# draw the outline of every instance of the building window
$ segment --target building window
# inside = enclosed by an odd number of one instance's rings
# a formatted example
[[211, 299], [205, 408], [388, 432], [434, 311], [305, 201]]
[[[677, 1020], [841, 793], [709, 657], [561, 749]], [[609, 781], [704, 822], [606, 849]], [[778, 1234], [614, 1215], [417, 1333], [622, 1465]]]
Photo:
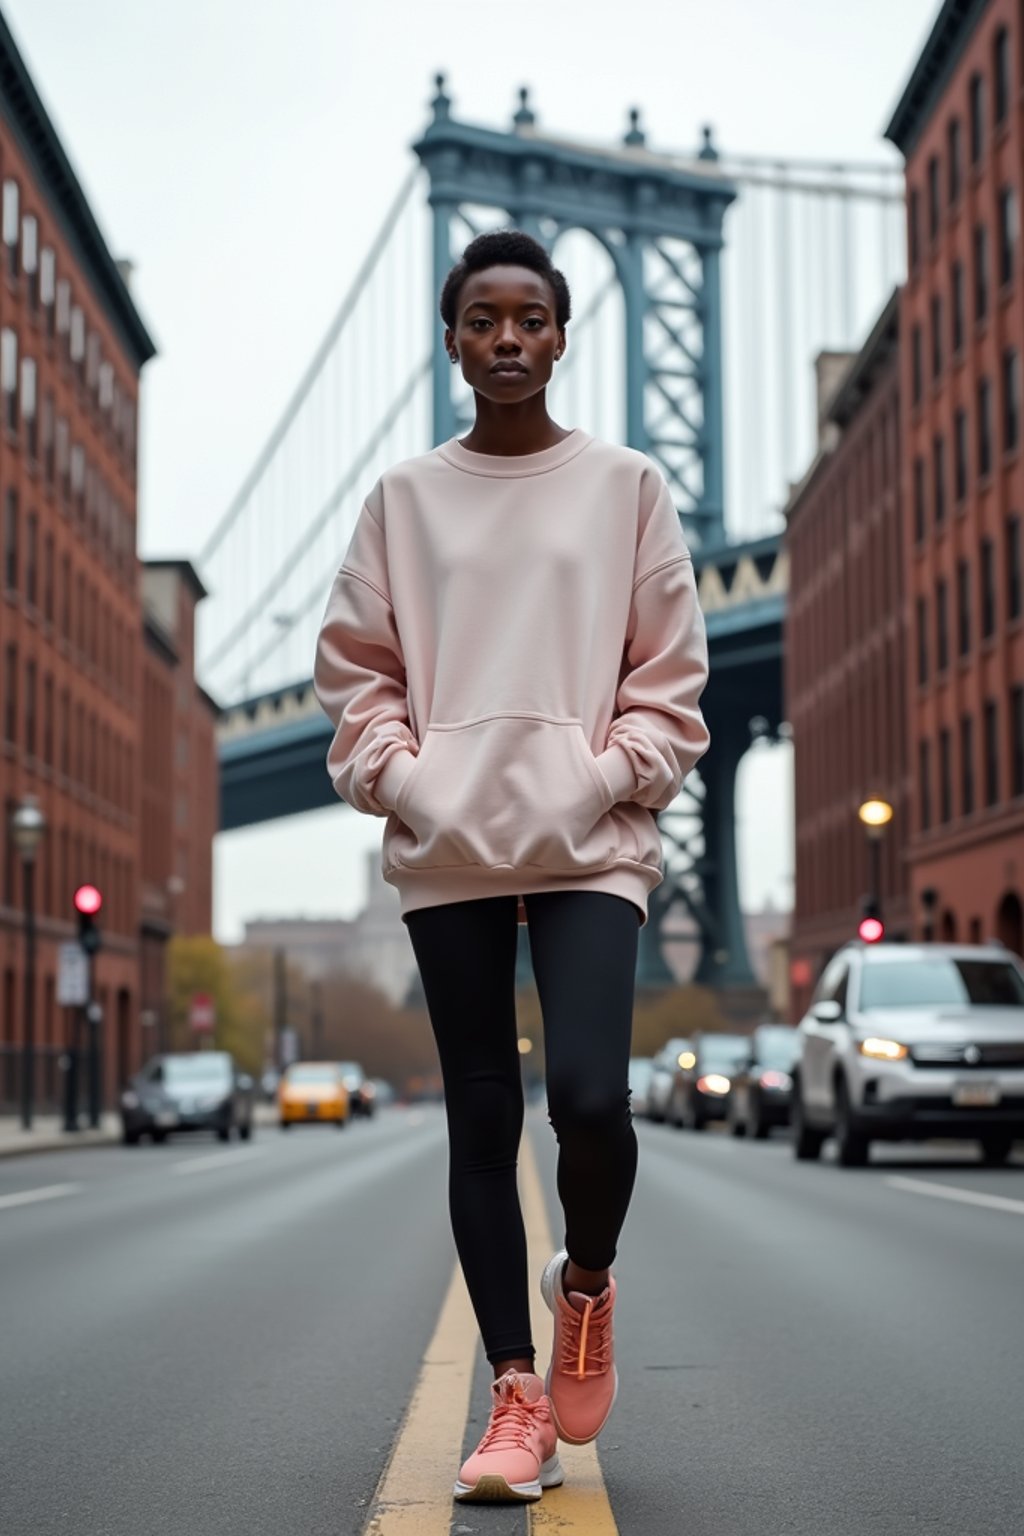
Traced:
[[37, 374], [35, 360], [28, 358], [23, 358], [21, 366], [21, 412], [25, 426], [26, 451], [34, 461], [38, 455], [38, 423], [36, 390]]
[[985, 804], [990, 807], [998, 802], [998, 725], [996, 704], [994, 700], [987, 700], [984, 706], [984, 770]]
[[940, 295], [934, 295], [931, 301], [931, 351], [932, 373], [933, 379], [937, 379], [941, 373], [942, 365], [942, 301]]
[[934, 155], [930, 158], [928, 165], [928, 211], [929, 235], [931, 240], [935, 241], [938, 237], [940, 217], [940, 170], [938, 157]]
[[4, 734], [6, 742], [13, 745], [17, 743], [17, 693], [18, 689], [17, 672], [17, 647], [13, 644], [8, 644], [5, 651], [4, 704]]
[[79, 365], [83, 363], [85, 355], [85, 320], [84, 313], [80, 306], [76, 305], [71, 308], [69, 350], [72, 362]]
[[3, 182], [2, 227], [3, 239], [7, 254], [6, 263], [9, 276], [14, 279], [18, 276], [19, 236], [20, 231], [19, 188], [17, 182], [9, 178]]
[[84, 498], [85, 482], [85, 450], [81, 444], [76, 443], [72, 445], [70, 456], [70, 474], [69, 478], [70, 494], [78, 504], [81, 513]]
[[65, 640], [70, 642], [71, 636], [71, 609], [72, 587], [70, 554], [64, 553], [61, 558], [61, 631]]
[[960, 738], [962, 814], [967, 816], [973, 813], [975, 796], [974, 789], [973, 738], [973, 719], [969, 716], [963, 716], [960, 725]]
[[25, 596], [29, 604], [36, 607], [38, 592], [37, 572], [38, 518], [36, 512], [29, 512], [26, 522]]
[[1007, 518], [1006, 529], [1007, 619], [1011, 620], [1020, 617], [1022, 606], [1021, 537], [1020, 520], [1016, 513]]
[[948, 587], [945, 579], [941, 579], [937, 582], [936, 593], [936, 662], [937, 670], [940, 674], [947, 669], [949, 660], [948, 641]]
[[918, 189], [914, 187], [910, 192], [908, 212], [908, 237], [910, 266], [913, 271], [918, 267], [920, 258], [920, 201]]
[[1003, 444], [1004, 452], [1008, 452], [1017, 447], [1019, 440], [1020, 406], [1020, 386], [1019, 357], [1016, 349], [1011, 347], [1004, 350], [1002, 371], [1003, 397]]
[[923, 352], [921, 326], [915, 325], [912, 332], [912, 401], [914, 405], [920, 404], [923, 390]]
[[951, 739], [949, 729], [941, 728], [939, 735], [940, 810], [940, 821], [947, 824], [952, 818], [952, 782], [951, 759]]
[[54, 756], [54, 688], [52, 675], [47, 674], [44, 680], [43, 697], [43, 761], [49, 766], [53, 766]]
[[935, 526], [941, 526], [945, 516], [945, 454], [944, 439], [938, 434], [933, 440], [933, 507]]
[[988, 312], [988, 258], [987, 229], [983, 224], [975, 227], [974, 235], [975, 321], [981, 321]]
[[971, 77], [969, 92], [970, 154], [972, 167], [979, 165], [984, 151], [984, 118], [985, 114], [984, 83], [983, 79], [978, 73]]
[[952, 270], [951, 306], [952, 316], [952, 349], [954, 356], [962, 350], [964, 331], [964, 270], [961, 261], [955, 261]]
[[49, 247], [43, 247], [40, 256], [39, 287], [40, 302], [44, 310], [47, 333], [52, 336], [55, 326], [56, 264], [55, 252]]
[[1011, 792], [1015, 797], [1024, 793], [1024, 687], [1017, 685], [1011, 689], [1012, 772], [1012, 785]]
[[37, 672], [35, 660], [29, 660], [26, 664], [25, 730], [25, 749], [28, 756], [32, 757], [36, 756], [36, 692]]
[[1019, 219], [1017, 198], [1013, 188], [1003, 188], [999, 195], [999, 283], [1004, 287], [1012, 282], [1016, 263], [1016, 255], [1019, 233]]
[[19, 589], [19, 571], [18, 504], [16, 491], [10, 487], [6, 493], [4, 503], [4, 581], [6, 590], [13, 593]]
[[958, 503], [963, 501], [967, 493], [968, 471], [968, 431], [966, 410], [958, 407], [954, 417], [954, 480], [955, 498]]
[[55, 318], [57, 334], [62, 336], [67, 335], [70, 329], [71, 303], [71, 287], [68, 279], [58, 279], [56, 286]]
[[947, 135], [947, 152], [948, 199], [951, 206], [959, 200], [962, 176], [962, 138], [959, 118], [953, 118], [948, 122]]
[[979, 478], [984, 478], [991, 472], [992, 458], [991, 383], [986, 377], [979, 381], [977, 393], [977, 453]]
[[3, 395], [3, 415], [6, 426], [12, 431], [16, 431], [18, 422], [18, 345], [16, 331], [6, 327], [0, 331], [0, 385]]
[[992, 539], [986, 538], [981, 541], [980, 549], [981, 591], [981, 635], [984, 640], [994, 635], [996, 620], [995, 579], [994, 574], [994, 547]]
[[54, 448], [55, 417], [54, 412], [54, 399], [52, 393], [47, 393], [42, 402], [41, 427], [43, 471], [48, 485], [53, 485], [55, 469]]
[[995, 36], [993, 51], [994, 96], [993, 101], [993, 124], [998, 127], [1006, 118], [1009, 110], [1011, 88], [1010, 72], [1011, 63], [1008, 33], [1006, 27], [1001, 27]]
[[919, 456], [914, 461], [913, 481], [914, 491], [914, 523], [916, 540], [920, 543], [925, 538], [925, 466], [923, 458]]
[[925, 832], [931, 827], [931, 783], [929, 742], [922, 740], [919, 744], [918, 766], [919, 777], [920, 831]]
[[918, 664], [918, 683], [922, 685], [927, 682], [928, 674], [928, 625], [927, 602], [926, 598], [920, 596], [917, 601], [917, 642]]
[[970, 573], [968, 561], [961, 559], [957, 566], [957, 615], [958, 637], [958, 655], [963, 656], [968, 654], [970, 647]]
[[47, 533], [44, 544], [43, 581], [43, 612], [47, 621], [52, 623], [54, 618], [54, 568], [55, 552], [54, 539], [52, 533]]
[[27, 294], [30, 306], [34, 311], [38, 304], [38, 269], [39, 261], [38, 238], [38, 221], [33, 215], [26, 215], [22, 223], [22, 267], [27, 279]]

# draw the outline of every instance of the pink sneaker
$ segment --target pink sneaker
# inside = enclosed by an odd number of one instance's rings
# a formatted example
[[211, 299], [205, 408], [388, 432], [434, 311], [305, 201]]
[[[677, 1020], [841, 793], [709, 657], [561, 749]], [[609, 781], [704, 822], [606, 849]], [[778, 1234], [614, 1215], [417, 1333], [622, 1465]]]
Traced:
[[540, 1376], [510, 1370], [492, 1384], [493, 1405], [488, 1426], [475, 1452], [464, 1462], [454, 1489], [455, 1500], [469, 1502], [522, 1502], [540, 1499], [543, 1489], [560, 1485], [565, 1477], [557, 1455], [557, 1437], [550, 1404]]
[[545, 1268], [541, 1281], [542, 1294], [555, 1319], [552, 1359], [545, 1383], [558, 1436], [569, 1444], [586, 1444], [598, 1435], [610, 1415], [617, 1393], [618, 1381], [613, 1352], [612, 1318], [617, 1283], [611, 1276], [606, 1288], [597, 1298], [573, 1291], [566, 1297], [561, 1279], [568, 1256], [564, 1249], [555, 1254]]

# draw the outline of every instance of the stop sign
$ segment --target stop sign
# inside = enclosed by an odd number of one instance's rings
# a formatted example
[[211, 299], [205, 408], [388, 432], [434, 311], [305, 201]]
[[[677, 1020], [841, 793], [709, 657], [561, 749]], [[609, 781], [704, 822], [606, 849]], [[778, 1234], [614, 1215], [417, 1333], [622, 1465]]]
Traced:
[[215, 1005], [212, 997], [207, 994], [193, 994], [189, 1009], [189, 1023], [192, 1030], [196, 1032], [212, 1032], [215, 1024]]

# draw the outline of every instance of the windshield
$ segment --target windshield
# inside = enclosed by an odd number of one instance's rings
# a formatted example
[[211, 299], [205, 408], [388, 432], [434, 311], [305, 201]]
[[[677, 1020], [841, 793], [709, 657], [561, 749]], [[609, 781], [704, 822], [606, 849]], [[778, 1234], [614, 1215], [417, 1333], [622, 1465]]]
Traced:
[[698, 1050], [701, 1069], [731, 1066], [742, 1060], [749, 1054], [750, 1042], [748, 1038], [729, 1035], [711, 1035], [701, 1039]]
[[336, 1070], [329, 1066], [307, 1065], [309, 1066], [293, 1066], [288, 1069], [286, 1076], [289, 1084], [324, 1084], [336, 1081], [337, 1075]]
[[868, 963], [863, 966], [860, 987], [860, 1006], [862, 1010], [939, 1005], [968, 1006], [1003, 1006], [1024, 1007], [1024, 978], [1010, 961], [970, 959], [937, 955], [933, 957]]
[[202, 1057], [166, 1058], [163, 1064], [163, 1076], [166, 1083], [177, 1085], [212, 1081], [219, 1084], [227, 1080], [229, 1072], [226, 1060], [219, 1055], [205, 1061]]
[[337, 1068], [345, 1079], [353, 1078], [361, 1081], [364, 1076], [363, 1069], [359, 1063], [353, 1062], [341, 1062]]
[[649, 1058], [632, 1058], [629, 1063], [628, 1078], [630, 1088], [635, 1091], [642, 1091], [646, 1087], [650, 1077], [653, 1063]]
[[759, 1065], [770, 1068], [788, 1070], [796, 1061], [800, 1048], [798, 1030], [781, 1027], [777, 1029], [765, 1028], [758, 1032], [757, 1041], [757, 1060]]

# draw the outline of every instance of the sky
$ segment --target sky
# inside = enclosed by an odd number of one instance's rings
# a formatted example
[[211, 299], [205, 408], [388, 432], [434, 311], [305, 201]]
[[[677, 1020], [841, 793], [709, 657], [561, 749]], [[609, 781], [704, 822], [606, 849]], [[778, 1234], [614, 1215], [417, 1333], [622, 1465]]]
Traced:
[[[695, 149], [708, 122], [723, 154], [850, 160], [893, 160], [881, 134], [938, 10], [938, 0], [771, 0], [665, 0], [564, 0], [500, 5], [491, 0], [384, 0], [351, 5], [335, 0], [177, 0], [173, 6], [131, 0], [2, 0], [2, 9], [114, 254], [134, 261], [133, 294], [160, 352], [144, 372], [140, 450], [141, 553], [145, 556], [194, 555], [238, 488], [340, 303], [410, 164], [409, 145], [427, 123], [434, 74], [445, 71], [456, 117], [506, 127], [526, 84], [540, 129], [596, 141], [617, 142], [631, 106], [640, 106], [650, 148], [679, 152]], [[215, 846], [215, 931], [225, 942], [239, 938], [245, 918], [297, 914], [354, 916], [365, 900], [363, 850], [379, 846], [383, 822], [339, 807], [219, 837]], [[792, 895], [792, 773], [789, 747], [754, 750], [742, 764], [738, 806], [741, 894], [744, 906], [789, 905]]]

